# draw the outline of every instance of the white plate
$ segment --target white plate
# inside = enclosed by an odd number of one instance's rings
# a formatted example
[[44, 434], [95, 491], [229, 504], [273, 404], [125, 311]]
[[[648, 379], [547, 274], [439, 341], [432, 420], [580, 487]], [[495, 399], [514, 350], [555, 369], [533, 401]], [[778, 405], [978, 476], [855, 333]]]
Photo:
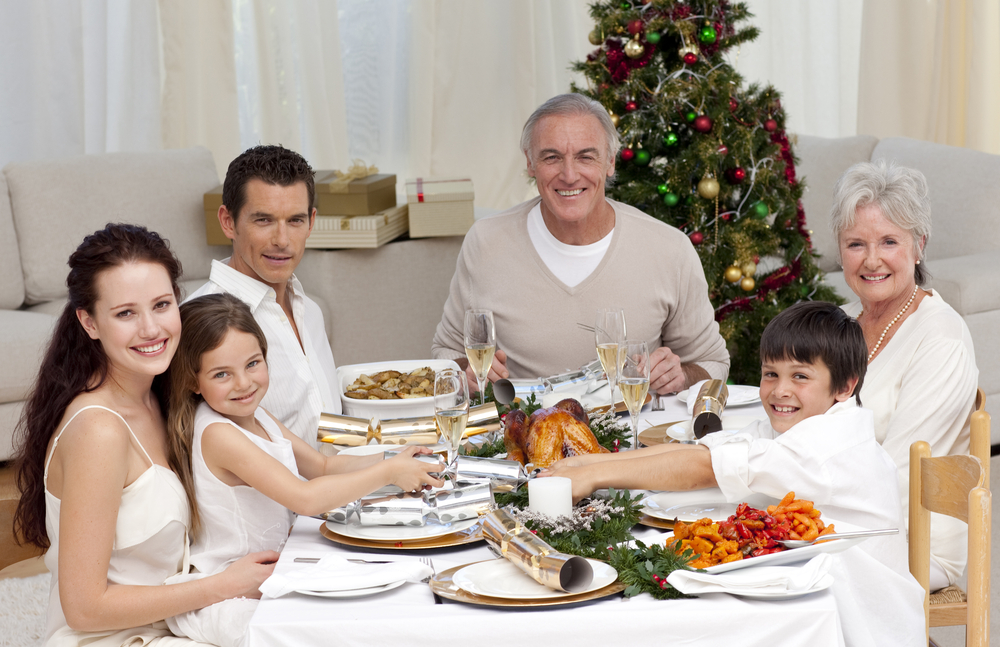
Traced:
[[399, 541], [429, 539], [439, 537], [464, 530], [478, 523], [478, 517], [448, 524], [440, 524], [429, 522], [424, 526], [362, 526], [357, 519], [352, 517], [351, 521], [345, 524], [326, 522], [328, 529], [334, 533], [348, 537], [373, 541]]
[[725, 591], [734, 596], [750, 599], [763, 600], [783, 600], [792, 599], [815, 593], [826, 589], [830, 587], [834, 581], [833, 576], [828, 573], [821, 578], [819, 582], [813, 587], [807, 590], [797, 591], [759, 591], [749, 592]]
[[586, 590], [569, 593], [552, 589], [538, 583], [505, 558], [473, 564], [459, 570], [453, 576], [453, 581], [456, 586], [470, 593], [491, 597], [510, 599], [540, 599], [555, 598], [595, 591], [610, 585], [617, 579], [617, 573], [615, 569], [604, 562], [588, 559], [593, 569], [594, 576], [591, 584]]
[[299, 593], [316, 597], [331, 598], [341, 598], [339, 599], [364, 597], [374, 595], [379, 593], [397, 588], [406, 583], [406, 579], [395, 582], [392, 582], [385, 585], [368, 588], [334, 591], [296, 591]]
[[[755, 403], [760, 401], [759, 388], [757, 387], [741, 385], [727, 385], [728, 395], [726, 406], [741, 406]], [[690, 390], [686, 390], [677, 393], [678, 400], [686, 404], [688, 400]]]
[[[669, 521], [678, 520], [689, 524], [707, 517], [715, 521], [723, 521], [736, 512], [737, 504], [727, 502], [722, 492], [718, 487], [686, 492], [663, 492], [652, 494], [642, 501], [644, 515]], [[747, 503], [754, 508], [763, 509], [768, 505], [778, 503], [773, 499], [765, 496], [753, 495], [747, 499]]]
[[[727, 415], [723, 414], [722, 419], [723, 427], [722, 431], [726, 431], [733, 432], [741, 430], [751, 424], [762, 418], [757, 416], [739, 415]], [[665, 433], [668, 437], [681, 442], [690, 442], [696, 440], [692, 428], [692, 421], [688, 420], [676, 424], [669, 427]]]

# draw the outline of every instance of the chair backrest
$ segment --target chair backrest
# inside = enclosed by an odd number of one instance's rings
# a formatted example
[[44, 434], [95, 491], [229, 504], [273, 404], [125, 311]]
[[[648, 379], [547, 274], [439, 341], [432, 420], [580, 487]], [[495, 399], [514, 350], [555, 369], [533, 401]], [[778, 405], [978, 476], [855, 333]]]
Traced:
[[978, 387], [971, 416], [970, 431], [970, 453], [980, 459], [984, 472], [984, 484], [988, 489], [990, 482], [991, 431], [991, 416], [985, 409], [986, 398], [982, 389]]
[[43, 554], [45, 552], [32, 544], [18, 545], [14, 535], [13, 526], [13, 518], [18, 503], [18, 499], [1, 499], [0, 504], [0, 570], [20, 561]]
[[956, 456], [930, 457], [930, 446], [924, 440], [911, 444], [910, 455], [909, 539], [909, 563], [911, 573], [925, 590], [924, 604], [926, 628], [929, 636], [930, 618], [929, 589], [930, 531], [930, 513], [935, 512], [955, 517], [969, 524], [968, 579], [966, 618], [967, 645], [988, 645], [989, 635], [990, 520], [991, 495], [985, 484], [985, 473], [979, 458], [975, 456]]

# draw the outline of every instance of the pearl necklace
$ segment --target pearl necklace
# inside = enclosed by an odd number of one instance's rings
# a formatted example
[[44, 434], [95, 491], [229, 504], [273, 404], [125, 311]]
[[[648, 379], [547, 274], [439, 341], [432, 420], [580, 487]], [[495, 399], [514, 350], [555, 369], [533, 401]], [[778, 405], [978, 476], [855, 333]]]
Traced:
[[[915, 286], [914, 290], [910, 298], [899, 313], [892, 320], [883, 331], [879, 338], [877, 343], [868, 356], [868, 363], [871, 363], [873, 357], [880, 347], [887, 333], [892, 327], [903, 315], [908, 309], [917, 295], [918, 286]], [[863, 309], [858, 315], [857, 320], [865, 313]]]

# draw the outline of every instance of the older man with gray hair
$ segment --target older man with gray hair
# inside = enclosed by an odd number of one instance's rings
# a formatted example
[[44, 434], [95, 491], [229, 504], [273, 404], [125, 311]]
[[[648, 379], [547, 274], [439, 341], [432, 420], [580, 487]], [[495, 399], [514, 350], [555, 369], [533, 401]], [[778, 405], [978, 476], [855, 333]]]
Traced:
[[691, 243], [682, 232], [630, 206], [605, 198], [605, 181], [613, 176], [620, 140], [606, 110], [597, 102], [578, 94], [563, 94], [548, 100], [531, 115], [524, 126], [521, 141], [529, 175], [535, 179], [540, 196], [494, 216], [477, 221], [465, 237], [441, 321], [433, 341], [432, 356], [464, 362], [464, 312], [474, 308], [493, 310], [499, 347], [488, 379], [508, 377], [531, 379], [582, 366], [596, 357], [594, 336], [579, 328], [577, 322], [592, 323], [599, 307], [621, 307], [626, 313], [628, 338], [648, 342], [651, 355], [650, 389], [662, 393], [677, 392], [706, 377], [726, 379], [729, 365], [728, 352], [715, 322], [701, 263]]

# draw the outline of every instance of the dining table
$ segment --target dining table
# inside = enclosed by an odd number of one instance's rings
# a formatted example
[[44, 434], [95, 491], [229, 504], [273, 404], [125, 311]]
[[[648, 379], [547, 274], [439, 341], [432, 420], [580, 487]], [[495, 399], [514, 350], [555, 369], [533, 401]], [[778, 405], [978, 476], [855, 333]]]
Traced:
[[[278, 598], [263, 597], [249, 625], [246, 644], [250, 647], [329, 645], [389, 646], [432, 644], [436, 647], [477, 645], [552, 644], [584, 639], [589, 644], [630, 644], [668, 643], [673, 645], [736, 644], [745, 647], [756, 645], [807, 644], [813, 647], [844, 646], [841, 615], [830, 589], [784, 600], [757, 600], [718, 592], [684, 599], [658, 600], [645, 593], [627, 599], [620, 592], [600, 599], [561, 606], [527, 607], [511, 601], [503, 606], [485, 606], [438, 598], [427, 583], [413, 582], [367, 597], [330, 599], [293, 592]], [[297, 558], [315, 558], [333, 554], [349, 558], [398, 561], [411, 560], [429, 562], [436, 573], [475, 562], [497, 559], [483, 541], [444, 548], [413, 550], [350, 546], [329, 540], [321, 533], [324, 521], [308, 517], [298, 517], [275, 567], [275, 573], [286, 574], [311, 565], [293, 561]], [[640, 430], [690, 418], [686, 405], [676, 396], [664, 396], [649, 403], [640, 413]], [[667, 530], [637, 525], [632, 531], [636, 538], [647, 543], [662, 541]], [[726, 409], [726, 415], [765, 417], [759, 402]]]

